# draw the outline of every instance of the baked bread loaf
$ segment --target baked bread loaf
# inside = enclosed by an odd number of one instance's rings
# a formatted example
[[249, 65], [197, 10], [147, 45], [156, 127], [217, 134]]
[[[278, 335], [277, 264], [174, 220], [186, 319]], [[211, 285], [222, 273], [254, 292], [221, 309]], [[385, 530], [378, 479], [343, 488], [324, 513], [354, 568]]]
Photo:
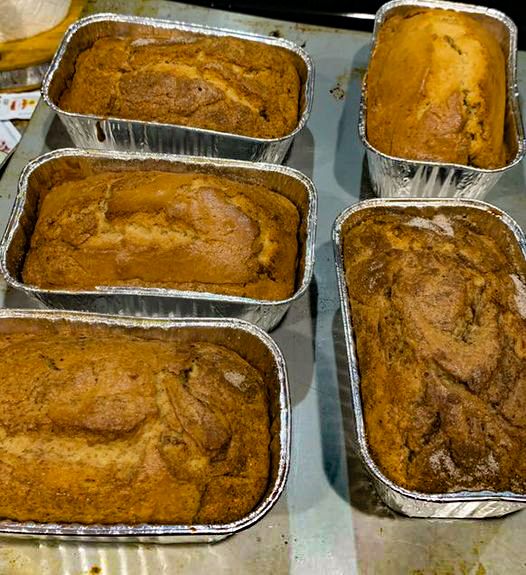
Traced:
[[203, 342], [179, 343], [145, 338], [115, 331], [41, 325], [7, 331], [3, 320], [0, 336], [0, 517], [18, 521], [94, 523], [150, 523], [173, 524], [224, 523], [240, 519], [255, 507], [267, 488], [270, 462], [269, 402], [267, 386], [260, 373], [237, 354], [225, 347]]
[[299, 215], [296, 208], [286, 197], [263, 186], [205, 174], [134, 171], [130, 172], [106, 172], [59, 184], [42, 193], [38, 217], [22, 272], [24, 282], [48, 289], [88, 290], [100, 286], [135, 286], [211, 292], [270, 300], [285, 299], [294, 293], [298, 242]]
[[372, 457], [386, 476], [403, 487], [425, 493], [441, 493], [463, 490], [526, 491], [526, 264], [517, 243], [508, 228], [489, 213], [472, 208], [393, 208], [366, 210], [351, 217], [343, 230], [345, 271], [357, 348], [366, 436]]
[[465, 13], [439, 9], [427, 9], [418, 7], [386, 19], [378, 34], [368, 68], [366, 83], [367, 113], [366, 117], [367, 139], [380, 152], [403, 159], [453, 163], [488, 169], [499, 168], [506, 164], [507, 156], [504, 140], [506, 101], [506, 64], [504, 55], [498, 40], [486, 27], [483, 21]]
[[101, 38], [78, 56], [71, 84], [60, 97], [59, 104], [64, 111], [134, 120], [150, 121], [196, 127], [261, 138], [284, 137], [296, 128], [299, 116], [301, 82], [291, 54], [282, 48], [231, 37], [218, 37], [180, 32], [180, 37], [172, 39]]

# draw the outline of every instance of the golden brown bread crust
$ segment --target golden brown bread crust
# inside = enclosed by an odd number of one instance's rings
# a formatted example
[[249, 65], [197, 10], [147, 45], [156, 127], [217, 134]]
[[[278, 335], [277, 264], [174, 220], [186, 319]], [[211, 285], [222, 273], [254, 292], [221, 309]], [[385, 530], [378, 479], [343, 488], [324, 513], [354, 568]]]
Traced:
[[158, 122], [196, 127], [262, 138], [271, 138], [285, 136], [294, 130], [298, 124], [301, 82], [292, 57], [287, 51], [281, 48], [229, 37], [218, 37], [185, 34], [179, 41], [114, 38], [102, 38], [78, 56], [71, 84], [60, 97], [59, 106], [66, 111], [108, 117]]
[[387, 20], [380, 30], [367, 72], [367, 138], [374, 147], [386, 154], [406, 159], [455, 163], [488, 169], [502, 167], [507, 161], [504, 140], [504, 131], [506, 100], [506, 72], [504, 55], [497, 39], [477, 20], [469, 15], [447, 10], [418, 8], [403, 15], [395, 15]]
[[297, 254], [298, 210], [287, 198], [260, 185], [243, 183], [226, 178], [195, 173], [183, 174], [150, 171], [146, 172], [107, 172], [54, 186], [42, 199], [37, 222], [23, 269], [23, 281], [43, 288], [81, 290], [104, 285], [122, 285], [202, 291], [272, 300], [285, 299], [294, 293]]
[[143, 339], [123, 334], [68, 332], [68, 328], [41, 327], [24, 333], [0, 334], [0, 517], [22, 521], [100, 523], [226, 523], [243, 517], [255, 507], [266, 489], [269, 475], [269, 419], [267, 389], [260, 373], [233, 351], [213, 344], [198, 342], [186, 344]]
[[493, 224], [488, 214], [462, 207], [455, 209], [435, 209], [375, 210], [351, 219], [344, 231], [344, 262], [356, 340], [367, 439], [373, 459], [390, 479], [407, 488], [429, 493], [451, 492], [465, 489], [526, 492], [526, 332], [526, 265], [515, 240], [505, 226]]

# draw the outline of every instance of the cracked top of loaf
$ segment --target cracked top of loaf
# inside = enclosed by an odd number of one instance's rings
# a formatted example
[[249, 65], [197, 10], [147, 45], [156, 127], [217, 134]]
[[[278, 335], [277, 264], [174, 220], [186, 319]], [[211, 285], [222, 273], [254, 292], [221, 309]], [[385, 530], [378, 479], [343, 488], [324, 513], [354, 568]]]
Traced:
[[78, 56], [73, 77], [69, 86], [60, 97], [59, 106], [66, 111], [108, 117], [157, 122], [195, 127], [261, 138], [284, 137], [296, 128], [299, 116], [301, 82], [292, 55], [283, 48], [231, 37], [218, 37], [194, 34], [187, 34], [178, 39], [167, 40], [159, 39], [101, 38]]
[[106, 172], [59, 184], [42, 193], [38, 217], [22, 272], [24, 282], [43, 288], [78, 290], [106, 286], [138, 286], [209, 292], [271, 300], [285, 299], [294, 293], [297, 266], [299, 214], [293, 203], [280, 194], [261, 185], [241, 182], [224, 177], [194, 173], [183, 174], [151, 171]]
[[224, 523], [242, 518], [255, 507], [267, 488], [270, 460], [270, 445], [268, 391], [260, 373], [231, 349], [204, 342], [176, 343], [99, 330], [47, 326], [12, 330], [1, 327], [0, 342], [0, 517], [19, 521], [99, 523], [158, 523], [169, 524]]
[[386, 20], [380, 29], [367, 72], [367, 139], [379, 152], [405, 159], [454, 163], [487, 169], [502, 167], [507, 161], [504, 137], [506, 102], [506, 68], [505, 57], [498, 40], [486, 27], [482, 21], [470, 15], [448, 10], [415, 8], [403, 14], [396, 14]]
[[515, 239], [507, 227], [489, 214], [473, 208], [416, 208], [367, 210], [350, 218], [344, 230], [344, 263], [356, 342], [366, 435], [372, 457], [387, 477], [404, 487], [426, 493], [439, 493], [465, 490], [526, 491], [526, 264]]

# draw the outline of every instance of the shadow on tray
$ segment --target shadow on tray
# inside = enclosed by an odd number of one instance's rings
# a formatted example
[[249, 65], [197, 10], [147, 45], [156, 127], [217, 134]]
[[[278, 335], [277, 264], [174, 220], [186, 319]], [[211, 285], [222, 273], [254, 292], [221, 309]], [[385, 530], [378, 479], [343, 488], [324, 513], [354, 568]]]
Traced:
[[384, 517], [398, 517], [395, 513], [382, 503], [375, 490], [367, 472], [357, 452], [354, 412], [352, 406], [350, 381], [347, 364], [347, 357], [341, 312], [339, 309], [334, 316], [332, 329], [337, 373], [338, 387], [340, 400], [343, 431], [345, 442], [345, 452], [348, 480], [348, 493], [339, 491], [336, 485], [333, 485], [343, 499], [349, 499], [351, 505], [360, 511], [367, 514]]
[[277, 329], [272, 331], [270, 335], [280, 347], [286, 359], [292, 408], [304, 400], [309, 391], [313, 379], [315, 348], [315, 324], [318, 288], [314, 277], [308, 290], [301, 298], [294, 302]]
[[[369, 55], [369, 46], [365, 46], [357, 52], [352, 62], [348, 81], [343, 91], [345, 99], [343, 103], [343, 110], [339, 121], [334, 164], [334, 172], [335, 178], [340, 186], [355, 197], [359, 195], [360, 200], [374, 196], [369, 182], [365, 150], [359, 136], [358, 127], [360, 115], [360, 107], [361, 89]], [[366, 181], [364, 190], [364, 177]]]
[[45, 143], [47, 148], [53, 150], [63, 148], [75, 147], [66, 129], [60, 120], [58, 116], [55, 116], [47, 133]]

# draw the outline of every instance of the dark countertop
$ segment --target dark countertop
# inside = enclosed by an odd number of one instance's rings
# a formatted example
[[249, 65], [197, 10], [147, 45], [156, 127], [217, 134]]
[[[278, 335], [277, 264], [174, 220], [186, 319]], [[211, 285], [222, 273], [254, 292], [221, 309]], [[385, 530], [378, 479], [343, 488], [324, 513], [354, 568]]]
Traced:
[[[340, 28], [368, 31], [372, 32], [374, 14], [384, 2], [377, 0], [369, 0], [358, 3], [339, 0], [309, 2], [294, 0], [211, 0], [189, 0], [189, 4], [204, 6], [237, 12], [290, 21]], [[514, 21], [518, 28], [518, 48], [526, 51], [526, 22], [521, 16], [521, 2], [499, 1], [494, 0], [481, 3], [470, 3], [485, 6], [502, 11]]]

